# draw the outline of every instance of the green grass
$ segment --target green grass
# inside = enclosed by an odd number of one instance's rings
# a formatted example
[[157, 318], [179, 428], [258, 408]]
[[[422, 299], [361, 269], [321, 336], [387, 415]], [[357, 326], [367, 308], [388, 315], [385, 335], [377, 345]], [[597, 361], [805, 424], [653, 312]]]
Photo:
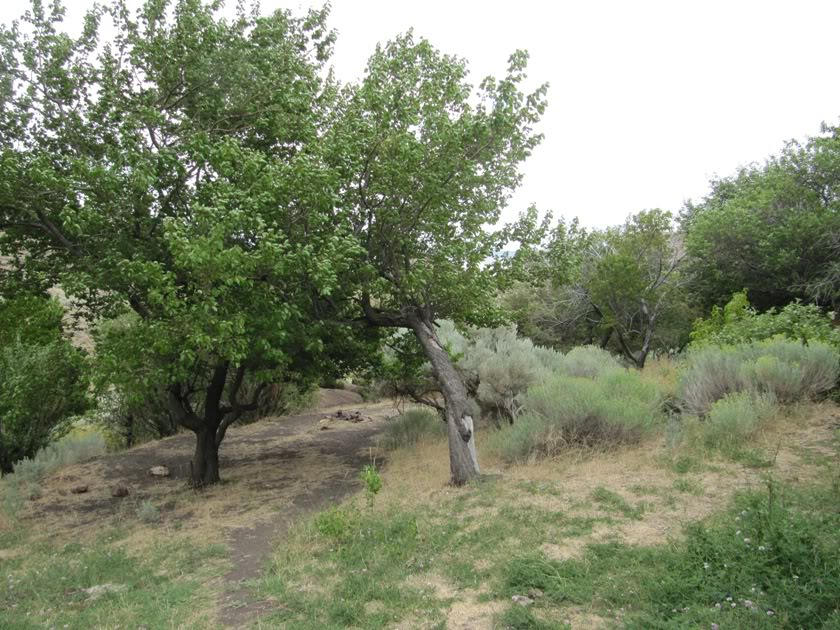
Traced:
[[[263, 620], [267, 626], [293, 627], [300, 630], [351, 627], [363, 629], [387, 628], [401, 621], [428, 628], [445, 623], [446, 611], [459, 596], [444, 596], [426, 583], [443, 581], [450, 590], [477, 589], [480, 585], [499, 583], [505, 560], [549, 541], [560, 541], [589, 535], [595, 525], [612, 521], [606, 517], [582, 517], [518, 501], [524, 495], [519, 484], [507, 484], [488, 476], [434, 504], [415, 509], [397, 508], [384, 512], [357, 503], [330, 509], [295, 527], [274, 559], [267, 575], [254, 586], [261, 596], [272, 596], [283, 603], [282, 609]], [[557, 490], [545, 484], [543, 496], [554, 499]], [[538, 485], [533, 485], [526, 496], [539, 496]]]
[[592, 496], [596, 503], [604, 510], [610, 512], [618, 513], [627, 518], [639, 520], [647, 509], [647, 504], [643, 503], [634, 506], [629, 503], [620, 495], [602, 486], [598, 486], [593, 492]]
[[[129, 554], [119, 541], [126, 533], [114, 530], [90, 544], [77, 543], [54, 545], [30, 542], [23, 530], [19, 529], [0, 536], [0, 549], [27, 549], [24, 555], [0, 556], [0, 574], [4, 577], [0, 589], [0, 607], [4, 628], [70, 627], [74, 628], [115, 627], [211, 627], [214, 610], [213, 592], [201, 584], [218, 575], [225, 566], [226, 549], [220, 546], [199, 547], [185, 543], [174, 543], [163, 537], [140, 557]], [[86, 589], [104, 585], [105, 593], [98, 596]]]
[[532, 552], [511, 560], [505, 570], [504, 595], [512, 595], [536, 588], [543, 591], [546, 605], [586, 605], [608, 617], [615, 611], [624, 611], [620, 626], [627, 628], [708, 628], [715, 622], [722, 628], [840, 628], [840, 509], [840, 493], [836, 487], [801, 488], [787, 493], [751, 492], [741, 495], [731, 510], [708, 523], [698, 523], [688, 527], [686, 542], [641, 548], [617, 543], [593, 545], [581, 559], [558, 562]]

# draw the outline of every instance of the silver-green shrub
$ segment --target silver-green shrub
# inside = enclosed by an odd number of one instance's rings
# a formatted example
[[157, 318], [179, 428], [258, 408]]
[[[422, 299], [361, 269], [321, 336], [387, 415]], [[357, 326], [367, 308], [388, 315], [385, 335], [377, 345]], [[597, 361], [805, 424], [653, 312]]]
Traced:
[[445, 425], [440, 416], [436, 413], [428, 409], [417, 408], [408, 410], [388, 423], [379, 439], [379, 446], [391, 450], [402, 448], [409, 448], [424, 440], [445, 434]]
[[570, 447], [607, 447], [638, 442], [664, 420], [659, 393], [655, 384], [644, 381], [638, 372], [615, 368], [592, 378], [553, 374], [544, 383], [529, 390], [523, 399], [524, 412], [514, 425], [496, 433], [489, 439], [489, 445], [504, 461], [515, 462], [537, 457], [550, 457]]
[[726, 447], [731, 444], [741, 444], [744, 439], [750, 436], [778, 412], [778, 406], [774, 395], [769, 393], [762, 393], [756, 394], [745, 391], [730, 394], [712, 404], [703, 423], [703, 437], [707, 446], [714, 448]]
[[715, 402], [735, 392], [748, 392], [755, 395], [769, 393], [782, 404], [814, 399], [835, 386], [840, 370], [837, 353], [831, 346], [818, 342], [808, 344], [782, 339], [721, 347], [707, 346], [690, 351], [680, 377], [680, 399], [685, 412], [704, 417]]

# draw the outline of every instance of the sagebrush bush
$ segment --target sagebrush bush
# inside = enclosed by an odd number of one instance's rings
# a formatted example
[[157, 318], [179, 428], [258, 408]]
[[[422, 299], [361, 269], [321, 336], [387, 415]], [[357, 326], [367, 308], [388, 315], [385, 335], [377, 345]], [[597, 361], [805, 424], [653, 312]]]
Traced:
[[62, 467], [85, 461], [91, 458], [104, 454], [106, 450], [105, 438], [98, 432], [92, 431], [78, 434], [69, 434], [58, 441], [41, 449], [31, 458], [25, 458], [14, 465], [14, 473], [9, 481], [23, 483], [36, 483]]
[[392, 450], [400, 448], [409, 448], [426, 439], [444, 435], [445, 431], [445, 425], [440, 416], [436, 413], [428, 409], [412, 409], [407, 411], [388, 423], [379, 439], [379, 445], [384, 448]]
[[680, 378], [680, 398], [684, 410], [691, 414], [705, 416], [713, 403], [734, 392], [772, 393], [780, 403], [789, 403], [813, 399], [835, 386], [840, 370], [837, 352], [830, 346], [816, 341], [807, 345], [800, 342], [774, 338], [768, 341], [722, 347], [708, 346], [690, 351]]
[[660, 407], [661, 399], [655, 385], [644, 381], [638, 372], [621, 369], [612, 369], [595, 378], [572, 377], [556, 373], [543, 384], [530, 390], [523, 400], [525, 412], [512, 426], [496, 433], [489, 438], [489, 446], [504, 460], [510, 462], [521, 461], [536, 457], [550, 457], [570, 447], [607, 447], [638, 442], [664, 419]]
[[596, 378], [605, 372], [614, 370], [621, 367], [618, 361], [607, 351], [592, 345], [575, 347], [563, 356], [557, 368], [569, 376]]
[[703, 436], [706, 446], [716, 448], [733, 444], [739, 445], [778, 413], [778, 406], [774, 395], [767, 393], [756, 394], [749, 392], [736, 392], [728, 395], [712, 404], [703, 422]]

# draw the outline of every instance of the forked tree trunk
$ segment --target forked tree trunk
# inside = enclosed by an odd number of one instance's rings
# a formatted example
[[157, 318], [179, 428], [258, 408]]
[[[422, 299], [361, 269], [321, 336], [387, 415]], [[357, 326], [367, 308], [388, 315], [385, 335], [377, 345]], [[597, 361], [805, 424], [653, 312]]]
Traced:
[[433, 322], [417, 317], [411, 317], [409, 323], [432, 366], [433, 373], [441, 388], [445, 401], [450, 460], [451, 482], [455, 485], [463, 485], [480, 473], [475, 444], [474, 427], [473, 419], [468, 412], [468, 392], [463, 380], [437, 337]]

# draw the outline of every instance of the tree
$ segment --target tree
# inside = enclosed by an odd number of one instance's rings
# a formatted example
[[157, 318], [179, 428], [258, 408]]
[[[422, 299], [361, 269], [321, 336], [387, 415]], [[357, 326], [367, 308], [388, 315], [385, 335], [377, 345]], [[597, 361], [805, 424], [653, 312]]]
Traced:
[[606, 230], [593, 248], [590, 273], [587, 284], [583, 285], [594, 309], [600, 313], [607, 324], [614, 332], [623, 355], [637, 367], [643, 368], [654, 341], [655, 332], [662, 317], [679, 302], [678, 295], [686, 277], [679, 273], [684, 254], [679, 238], [671, 228], [671, 213], [658, 210], [651, 210], [632, 215], [622, 227]]
[[526, 277], [503, 294], [503, 302], [518, 323], [520, 331], [540, 343], [565, 348], [577, 345], [597, 345], [604, 350], [610, 346], [637, 367], [642, 368], [651, 350], [656, 347], [671, 349], [685, 345], [690, 327], [691, 309], [683, 289], [686, 279], [681, 269], [684, 255], [679, 235], [672, 229], [670, 213], [652, 209], [633, 215], [622, 225], [604, 230], [583, 231], [574, 221], [568, 226], [563, 222], [559, 223], [536, 253], [529, 253]]
[[692, 279], [691, 292], [699, 298], [704, 308], [725, 304], [731, 295], [746, 288], [755, 307], [761, 310], [783, 306], [795, 300], [815, 297], [823, 304], [836, 309], [836, 244], [840, 230], [840, 135], [837, 128], [823, 125], [821, 135], [809, 138], [803, 143], [789, 142], [779, 156], [770, 158], [764, 165], [753, 165], [743, 168], [733, 176], [712, 180], [710, 194], [698, 204], [688, 204], [683, 212], [682, 221]]
[[[197, 485], [219, 482], [219, 448], [229, 427], [256, 404], [267, 383], [289, 379], [312, 379], [321, 371], [339, 368], [362, 353], [331, 357], [322, 340], [337, 336], [334, 325], [317, 317], [318, 299], [344, 290], [338, 280], [357, 255], [357, 239], [331, 216], [336, 184], [320, 153], [326, 118], [334, 100], [335, 86], [320, 76], [333, 42], [323, 9], [298, 18], [283, 10], [263, 17], [240, 6], [232, 21], [216, 16], [220, 3], [205, 4], [199, 0], [148, 0], [133, 17], [123, 0], [89, 12], [79, 39], [59, 32], [64, 11], [57, 1], [47, 11], [40, 0], [33, 0], [31, 12], [0, 34], [0, 254], [13, 255], [23, 277], [58, 283], [92, 320], [135, 313], [132, 334], [122, 336], [107, 349], [140, 385], [165, 388], [172, 417], [197, 435], [192, 478]], [[100, 41], [99, 26], [103, 19], [113, 20], [117, 33], [111, 41]], [[243, 401], [240, 389], [248, 376], [262, 383]]]
[[519, 51], [511, 56], [507, 75], [503, 79], [485, 78], [476, 95], [467, 81], [466, 62], [440, 53], [424, 40], [416, 40], [410, 32], [377, 49], [369, 61], [365, 79], [345, 91], [341, 116], [331, 132], [332, 158], [343, 177], [341, 208], [362, 250], [357, 277], [362, 288], [355, 298], [365, 322], [372, 327], [402, 327], [412, 330], [430, 364], [445, 399], [452, 481], [459, 486], [480, 472], [475, 450], [473, 418], [468, 413], [467, 388], [436, 333], [436, 321], [447, 317], [458, 324], [487, 323], [496, 318], [493, 284], [485, 262], [506, 244], [506, 233], [490, 233], [485, 227], [496, 224], [509, 195], [521, 180], [518, 167], [542, 138], [532, 130], [544, 110], [546, 85], [526, 96], [519, 89], [525, 78], [527, 54]]

